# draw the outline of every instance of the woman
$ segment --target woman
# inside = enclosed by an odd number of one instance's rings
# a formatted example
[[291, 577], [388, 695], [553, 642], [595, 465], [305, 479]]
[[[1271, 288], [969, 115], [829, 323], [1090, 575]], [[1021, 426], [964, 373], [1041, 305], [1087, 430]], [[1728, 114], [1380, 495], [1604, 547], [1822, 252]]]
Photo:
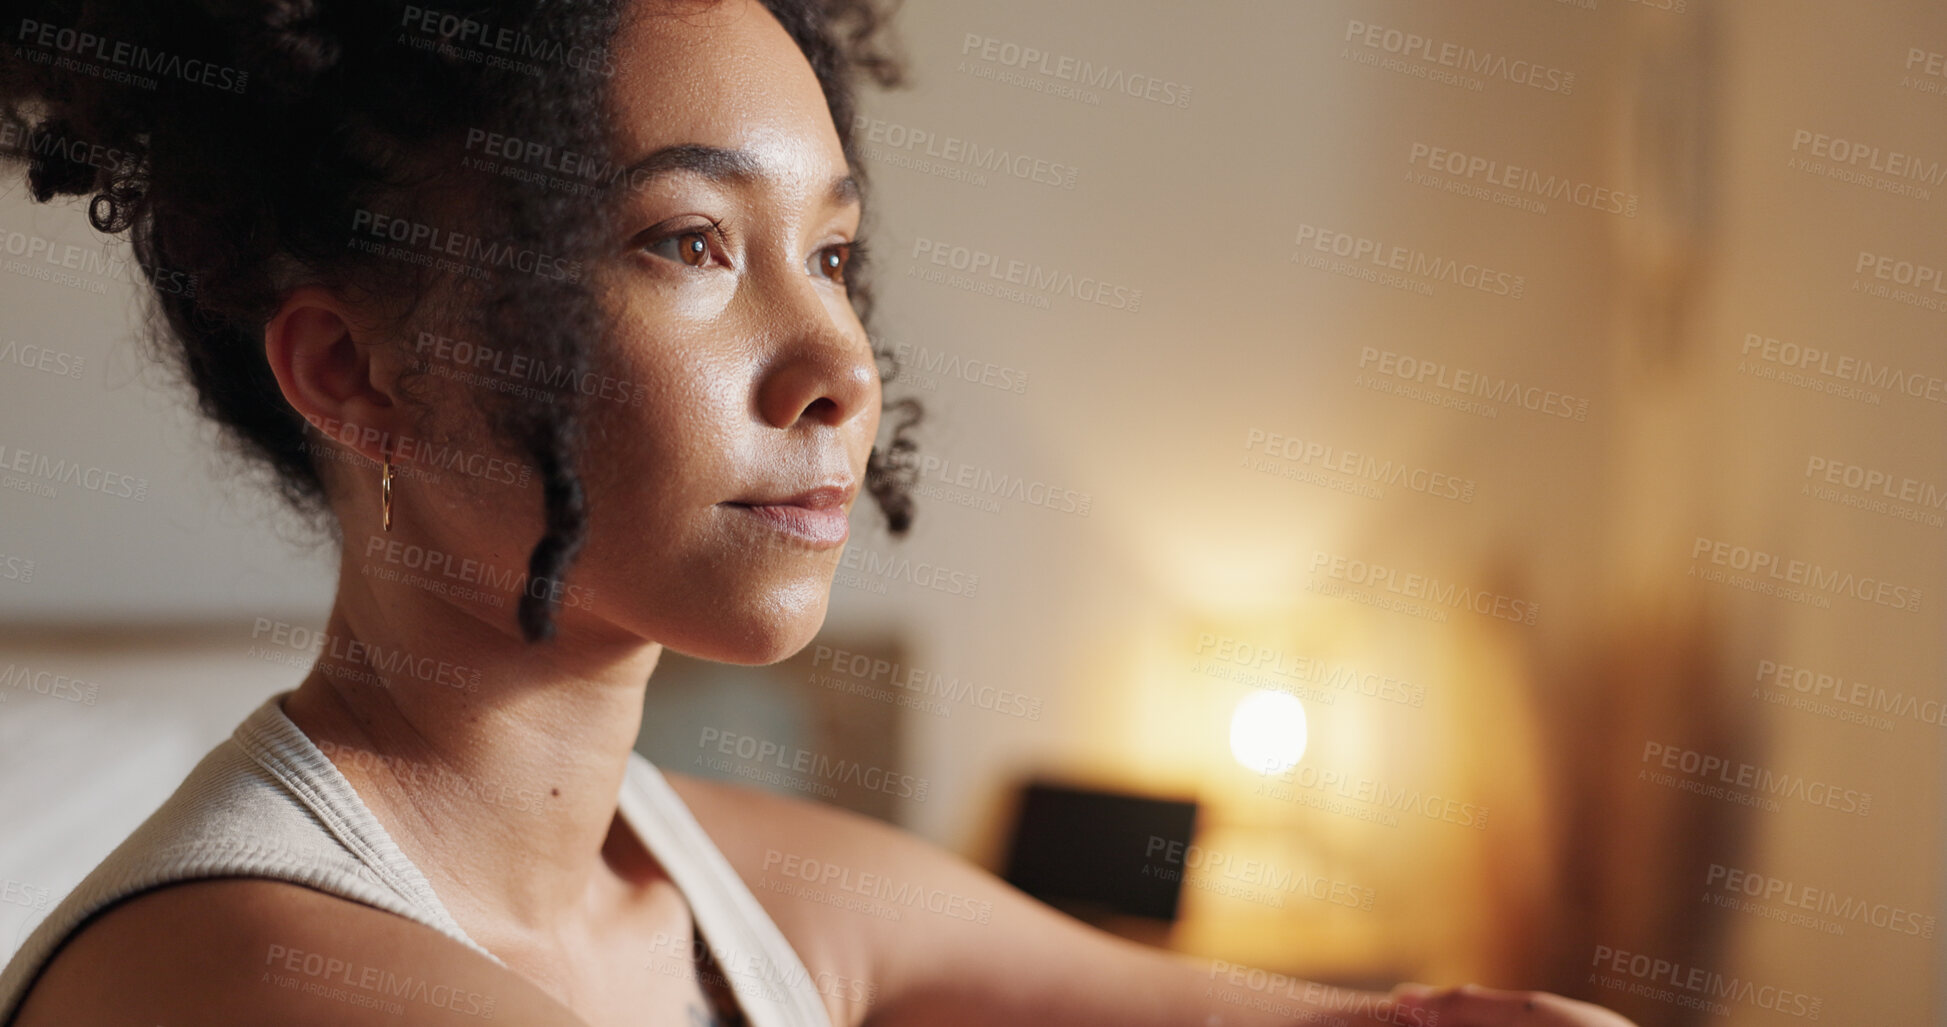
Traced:
[[[10, 120], [36, 129], [23, 152], [36, 198], [87, 194], [97, 228], [130, 232], [200, 403], [341, 538], [343, 558], [326, 654], [299, 687], [270, 700], [41, 925], [0, 979], [0, 1020], [18, 1024], [589, 1024], [1622, 1024], [1618, 1016], [1552, 996], [1473, 989], [1372, 994], [1316, 987], [1153, 951], [1079, 925], [950, 855], [863, 816], [658, 770], [632, 754], [648, 683], [663, 647], [718, 661], [760, 665], [790, 656], [819, 630], [849, 511], [862, 489], [904, 531], [911, 408], [880, 450], [881, 378], [862, 320], [860, 207], [848, 77], [863, 68], [889, 84], [897, 70], [874, 46], [869, 8], [804, 0], [424, 6], [313, 1], [43, 3], [22, 19], [0, 88]], [[793, 862], [910, 883], [980, 916], [862, 917], [765, 884]], [[103, 72], [132, 52], [153, 72], [148, 87]]]

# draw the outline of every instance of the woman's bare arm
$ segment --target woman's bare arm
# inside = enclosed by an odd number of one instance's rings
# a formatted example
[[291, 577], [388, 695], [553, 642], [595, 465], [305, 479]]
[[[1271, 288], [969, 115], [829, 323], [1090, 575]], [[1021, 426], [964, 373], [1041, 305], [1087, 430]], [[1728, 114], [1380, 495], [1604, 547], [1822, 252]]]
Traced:
[[1165, 952], [1099, 931], [1046, 906], [969, 862], [877, 820], [815, 803], [783, 798], [746, 788], [668, 773], [670, 781], [800, 954], [811, 973], [841, 980], [862, 974], [870, 984], [869, 1001], [826, 1003], [842, 1027], [951, 1027], [999, 1023], [1181, 1027], [1281, 1027], [1298, 1024], [1428, 1024], [1424, 1013], [1403, 1009], [1390, 1017], [1382, 994], [1349, 991]]
[[392, 914], [292, 884], [249, 878], [223, 878], [172, 885], [118, 904], [72, 937], [45, 969], [14, 1020], [14, 1027], [263, 1027], [397, 1027], [402, 1023], [451, 1026], [502, 1023], [548, 1027], [588, 1026], [528, 980], [428, 928]]

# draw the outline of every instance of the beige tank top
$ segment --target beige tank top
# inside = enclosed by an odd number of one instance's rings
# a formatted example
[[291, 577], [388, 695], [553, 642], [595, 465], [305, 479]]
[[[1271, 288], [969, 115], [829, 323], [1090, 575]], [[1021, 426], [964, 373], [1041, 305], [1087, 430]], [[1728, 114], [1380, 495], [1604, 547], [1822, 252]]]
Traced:
[[[170, 882], [240, 876], [283, 880], [392, 912], [430, 927], [505, 967], [504, 962], [469, 937], [447, 911], [420, 870], [398, 848], [333, 763], [283, 711], [284, 692], [271, 697], [200, 761], [170, 798], [92, 871], [37, 926], [0, 975], [0, 1026], [9, 1023], [38, 974], [64, 942], [92, 916], [121, 901]], [[654, 764], [633, 752], [618, 802], [620, 814], [686, 897], [699, 930], [752, 1027], [832, 1027], [816, 984], [786, 939]]]

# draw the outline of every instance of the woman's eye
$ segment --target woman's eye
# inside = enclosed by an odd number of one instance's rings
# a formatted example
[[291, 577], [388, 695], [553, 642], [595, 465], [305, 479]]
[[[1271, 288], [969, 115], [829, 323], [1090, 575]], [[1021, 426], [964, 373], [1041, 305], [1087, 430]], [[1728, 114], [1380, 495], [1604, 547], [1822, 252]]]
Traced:
[[826, 247], [813, 254], [808, 263], [810, 272], [841, 284], [845, 283], [845, 270], [851, 259], [852, 244], [848, 243]]
[[644, 247], [647, 251], [693, 267], [703, 266], [708, 261], [710, 254], [708, 229], [693, 229], [670, 235]]

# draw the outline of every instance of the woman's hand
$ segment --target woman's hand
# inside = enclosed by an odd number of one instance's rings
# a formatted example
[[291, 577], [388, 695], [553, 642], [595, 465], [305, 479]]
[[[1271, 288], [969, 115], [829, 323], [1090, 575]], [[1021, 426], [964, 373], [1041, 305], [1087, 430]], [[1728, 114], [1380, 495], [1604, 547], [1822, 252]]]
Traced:
[[1425, 1015], [1416, 1022], [1439, 1027], [1638, 1027], [1631, 1020], [1599, 1006], [1544, 992], [1498, 990], [1472, 984], [1449, 988], [1433, 988], [1425, 985], [1403, 984], [1394, 987], [1388, 998], [1405, 1015], [1394, 1017], [1400, 1023], [1416, 1009]]

